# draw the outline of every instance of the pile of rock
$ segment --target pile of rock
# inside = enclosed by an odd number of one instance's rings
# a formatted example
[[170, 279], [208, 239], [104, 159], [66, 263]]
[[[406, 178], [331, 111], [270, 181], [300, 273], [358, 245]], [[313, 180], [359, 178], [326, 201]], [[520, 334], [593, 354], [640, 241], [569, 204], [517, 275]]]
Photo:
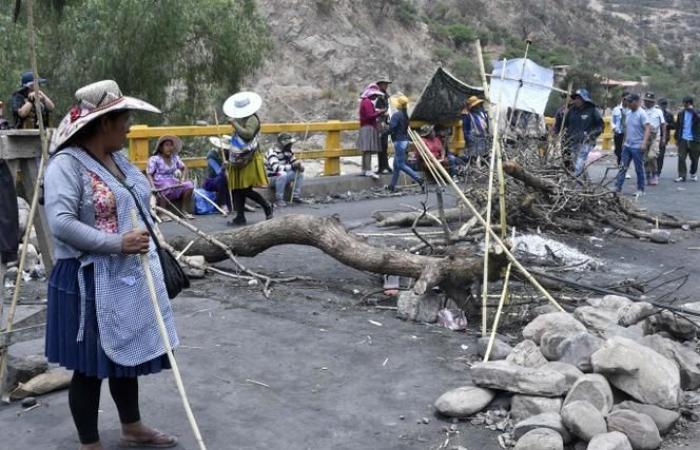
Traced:
[[[604, 450], [647, 450], [660, 448], [663, 436], [672, 429], [680, 417], [679, 411], [685, 392], [700, 387], [700, 356], [694, 351], [695, 327], [671, 314], [658, 311], [649, 303], [634, 303], [625, 297], [607, 296], [601, 299], [591, 299], [572, 314], [560, 312], [544, 313], [532, 320], [522, 331], [524, 340], [511, 349], [505, 343], [498, 343], [490, 361], [473, 364], [471, 372], [473, 385], [449, 391], [438, 399], [435, 405], [440, 414], [452, 417], [466, 417], [485, 409], [502, 392], [511, 397], [510, 416], [513, 425], [505, 440], [515, 442], [515, 450], [556, 450], [570, 444], [577, 449]], [[483, 350], [483, 342], [478, 347]]]

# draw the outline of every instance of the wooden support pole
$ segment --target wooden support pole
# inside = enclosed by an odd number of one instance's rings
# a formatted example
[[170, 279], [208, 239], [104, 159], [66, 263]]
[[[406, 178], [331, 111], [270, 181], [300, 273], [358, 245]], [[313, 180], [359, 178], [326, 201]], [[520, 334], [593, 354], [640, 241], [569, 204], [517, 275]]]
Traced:
[[507, 267], [503, 284], [503, 289], [499, 301], [498, 307], [494, 319], [489, 340], [486, 351], [484, 357], [484, 362], [488, 362], [493, 346], [497, 330], [502, 312], [503, 306], [507, 297], [508, 287], [511, 272], [512, 264], [511, 262]]
[[[170, 363], [179, 393], [189, 422], [200, 450], [206, 450], [206, 448], [188, 400], [176, 360], [175, 359], [167, 331], [159, 304], [147, 253], [140, 255], [141, 264], [145, 275], [150, 297], [158, 327], [167, 356]], [[131, 218], [135, 230], [139, 227], [138, 215], [134, 208], [131, 212]]]

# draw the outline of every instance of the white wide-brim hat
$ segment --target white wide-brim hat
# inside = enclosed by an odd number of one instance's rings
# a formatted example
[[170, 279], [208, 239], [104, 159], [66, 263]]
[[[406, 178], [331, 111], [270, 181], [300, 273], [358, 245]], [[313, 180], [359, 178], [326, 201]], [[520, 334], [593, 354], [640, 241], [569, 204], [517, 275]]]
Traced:
[[262, 98], [256, 92], [239, 92], [229, 97], [225, 102], [223, 106], [223, 111], [226, 116], [233, 119], [236, 119], [248, 117], [256, 113], [262, 105]]
[[132, 97], [124, 96], [116, 82], [112, 80], [104, 80], [90, 84], [79, 89], [75, 93], [76, 103], [62, 120], [53, 134], [50, 147], [50, 152], [54, 152], [71, 139], [75, 134], [92, 121], [109, 112], [120, 110], [137, 110], [155, 113], [161, 112], [158, 108], [142, 100]]
[[209, 141], [213, 146], [221, 149], [228, 150], [232, 149], [232, 145], [230, 144], [231, 140], [231, 135], [223, 135], [221, 136], [213, 136], [209, 137]]

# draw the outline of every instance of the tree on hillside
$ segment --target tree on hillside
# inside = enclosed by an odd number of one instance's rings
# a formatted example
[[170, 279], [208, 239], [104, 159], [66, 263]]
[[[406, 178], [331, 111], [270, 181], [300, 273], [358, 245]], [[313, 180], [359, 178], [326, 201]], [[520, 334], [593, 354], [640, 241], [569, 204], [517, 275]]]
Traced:
[[[148, 100], [166, 110], [166, 120], [191, 120], [210, 115], [214, 105], [219, 105], [225, 96], [237, 90], [244, 78], [260, 65], [271, 46], [264, 20], [256, 13], [254, 0], [160, 0], [156, 3], [137, 0], [64, 0], [59, 10], [49, 1], [40, 2], [35, 6], [42, 21], [37, 23], [39, 68], [41, 75], [49, 79], [48, 89], [58, 104], [59, 110], [65, 111], [72, 101], [73, 92], [80, 86], [99, 79], [115, 79], [125, 92]], [[18, 74], [28, 66], [26, 30], [22, 14], [17, 24], [12, 24], [12, 11], [0, 11], [0, 57], [4, 65], [0, 80], [1, 96], [7, 97], [17, 88]]]

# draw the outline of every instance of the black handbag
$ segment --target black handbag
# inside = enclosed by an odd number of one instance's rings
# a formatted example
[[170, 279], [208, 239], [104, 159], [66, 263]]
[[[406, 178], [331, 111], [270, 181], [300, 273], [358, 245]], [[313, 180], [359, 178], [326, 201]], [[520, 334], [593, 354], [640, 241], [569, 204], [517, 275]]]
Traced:
[[[137, 196], [129, 185], [121, 178], [113, 175], [131, 195], [135, 203], [140, 216], [146, 227], [156, 247], [157, 254], [160, 261], [164, 276], [164, 280], [169, 298], [173, 300], [182, 290], [190, 287], [190, 283], [189, 279], [178, 262], [169, 250], [161, 246], [159, 241]], [[90, 152], [85, 150], [87, 154], [97, 161], [101, 165], [110, 173], [113, 173], [104, 164]]]

